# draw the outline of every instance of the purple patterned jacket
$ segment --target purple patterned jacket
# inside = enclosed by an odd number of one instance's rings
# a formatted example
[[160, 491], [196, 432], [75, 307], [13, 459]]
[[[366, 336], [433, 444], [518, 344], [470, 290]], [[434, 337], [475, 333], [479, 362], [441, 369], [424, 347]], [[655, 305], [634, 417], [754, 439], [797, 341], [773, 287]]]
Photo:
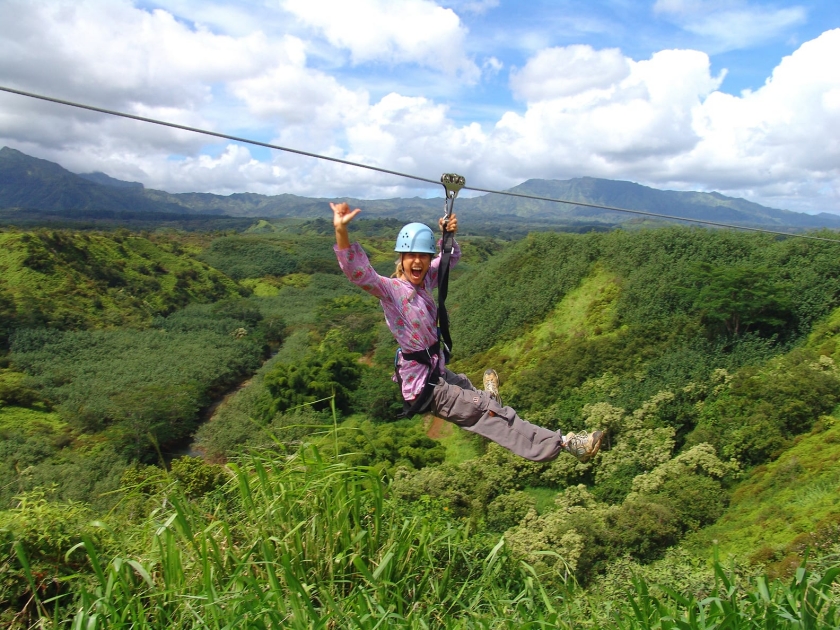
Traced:
[[[388, 327], [404, 352], [412, 352], [428, 348], [437, 342], [437, 307], [430, 291], [437, 286], [440, 255], [434, 256], [422, 288], [416, 289], [409, 281], [381, 276], [373, 269], [365, 252], [358, 243], [352, 243], [349, 249], [341, 250], [334, 246], [340, 267], [350, 281], [380, 300]], [[412, 400], [423, 390], [429, 368], [421, 363], [404, 359], [401, 354], [397, 368], [402, 378], [402, 396], [407, 402]], [[449, 265], [454, 266], [461, 257], [460, 246], [455, 242]], [[442, 352], [434, 366], [442, 370], [444, 365]]]

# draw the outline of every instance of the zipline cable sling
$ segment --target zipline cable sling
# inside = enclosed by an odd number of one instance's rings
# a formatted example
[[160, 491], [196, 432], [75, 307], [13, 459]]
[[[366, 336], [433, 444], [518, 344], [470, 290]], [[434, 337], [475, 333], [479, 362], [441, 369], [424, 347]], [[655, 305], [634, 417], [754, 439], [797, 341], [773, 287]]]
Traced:
[[449, 362], [452, 346], [452, 342], [449, 327], [449, 319], [445, 306], [445, 302], [448, 292], [450, 260], [454, 242], [454, 232], [447, 230], [448, 222], [451, 216], [456, 198], [459, 192], [466, 184], [465, 177], [451, 173], [446, 173], [441, 176], [441, 182], [445, 189], [446, 196], [444, 208], [442, 250], [438, 278], [438, 320], [439, 336], [442, 342], [445, 361]]

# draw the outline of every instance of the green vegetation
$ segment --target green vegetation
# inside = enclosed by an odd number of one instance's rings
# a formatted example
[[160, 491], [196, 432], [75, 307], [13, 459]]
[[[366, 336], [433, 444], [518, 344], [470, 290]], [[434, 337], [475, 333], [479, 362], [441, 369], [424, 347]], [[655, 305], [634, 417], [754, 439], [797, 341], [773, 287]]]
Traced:
[[708, 327], [710, 333], [723, 332], [733, 337], [747, 333], [751, 327], [758, 327], [766, 334], [770, 334], [783, 327], [790, 318], [792, 302], [783, 283], [775, 284], [770, 280], [771, 274], [767, 268], [739, 265], [716, 268], [707, 263], [702, 263], [695, 272], [695, 286], [685, 290], [685, 295], [692, 300], [692, 307], [700, 313], [702, 323]]
[[797, 296], [784, 330], [794, 334], [803, 334], [837, 304], [838, 288], [833, 280], [840, 269], [833, 244], [698, 229], [664, 228], [640, 232], [615, 231], [607, 234], [574, 235], [546, 233], [533, 234], [488, 263], [470, 282], [463, 282], [453, 287], [451, 300], [463, 311], [457, 316], [459, 341], [467, 354], [486, 349], [498, 339], [509, 339], [521, 334], [523, 326], [539, 324], [565, 295], [577, 287], [598, 266], [620, 278], [621, 290], [617, 298], [617, 325], [642, 325], [690, 315], [712, 298], [705, 287], [709, 277], [724, 274], [723, 269], [736, 266], [738, 276], [750, 279], [762, 278], [764, 298], [778, 310]]
[[231, 277], [237, 279], [261, 277], [267, 275], [276, 275], [281, 276], [297, 271], [295, 258], [283, 251], [282, 243], [274, 243], [264, 238], [255, 236], [250, 238], [240, 237], [226, 237], [214, 240], [202, 258], [209, 264], [223, 271]]
[[[51, 402], [78, 431], [90, 433], [110, 428], [115, 432], [109, 438], [118, 443], [138, 443], [151, 433], [158, 442], [168, 442], [188, 435], [201, 407], [209, 402], [209, 397], [229, 387], [239, 376], [258, 367], [261, 349], [246, 337], [239, 339], [232, 335], [205, 330], [175, 333], [155, 328], [143, 331], [20, 332], [13, 340], [11, 356], [16, 366], [31, 375], [43, 398]], [[202, 348], [202, 361], [196, 361], [194, 353]]]
[[[450, 366], [478, 382], [489, 365], [501, 373], [501, 397], [530, 421], [562, 431], [605, 428], [609, 436], [598, 456], [583, 465], [565, 454], [550, 463], [532, 463], [431, 417], [394, 421], [402, 403], [391, 377], [395, 346], [376, 302], [337, 273], [328, 221], [259, 224], [246, 234], [157, 233], [148, 235], [8, 232], [0, 304], [7, 352], [0, 368], [0, 595], [10, 628], [50, 623], [75, 627], [172, 626], [342, 627], [830, 628], [837, 625], [840, 506], [835, 499], [840, 453], [840, 260], [832, 243], [683, 228], [580, 234], [539, 233], [506, 245], [487, 238], [463, 238], [464, 257], [449, 293], [457, 361]], [[393, 270], [393, 226], [385, 222], [359, 222], [363, 245], [382, 274]], [[156, 289], [136, 275], [139, 251], [167, 268]], [[171, 457], [190, 441], [204, 459]], [[141, 301], [118, 302], [114, 288], [128, 287]], [[68, 276], [85, 285], [84, 291], [67, 293]], [[26, 296], [43, 290], [38, 312]]]
[[[744, 587], [741, 576], [726, 572], [719, 563], [701, 598], [690, 591], [664, 590], [640, 578], [627, 585], [625, 598], [608, 603], [597, 596], [586, 598], [572, 580], [559, 574], [559, 588], [545, 586], [533, 566], [516, 558], [497, 536], [475, 536], [468, 522], [455, 518], [433, 501], [410, 505], [387, 499], [385, 486], [374, 470], [323, 461], [316, 453], [301, 452], [295, 458], [251, 456], [230, 467], [223, 485], [214, 480], [219, 470], [175, 470], [169, 475], [136, 471], [126, 476], [121, 490], [128, 504], [147, 503], [157, 507], [150, 518], [134, 527], [118, 529], [104, 521], [85, 526], [87, 515], [80, 504], [50, 504], [38, 495], [27, 496], [0, 523], [7, 537], [0, 560], [7, 569], [0, 598], [28, 602], [11, 622], [25, 625], [38, 618], [64, 620], [76, 627], [194, 627], [197, 621], [218, 627], [271, 627], [310, 628], [331, 624], [348, 628], [374, 628], [386, 625], [406, 628], [521, 627], [709, 628], [818, 628], [834, 627], [839, 619], [830, 588], [840, 568], [813, 575], [801, 568], [789, 584], [771, 582], [762, 576]], [[188, 497], [198, 478], [207, 479], [202, 497]]]
[[210, 302], [235, 296], [239, 293], [233, 282], [222, 274], [184, 254], [183, 248], [177, 240], [155, 242], [122, 232], [107, 235], [82, 232], [75, 233], [52, 230], [39, 230], [34, 232], [0, 232], [0, 313], [4, 322], [0, 334], [0, 345], [5, 345], [9, 334], [13, 329], [46, 327], [68, 330], [146, 324], [156, 315], [165, 315], [192, 302]]
[[263, 381], [266, 390], [265, 407], [260, 410], [264, 418], [270, 418], [274, 415], [295, 407], [312, 404], [315, 409], [324, 409], [329, 407], [330, 401], [343, 412], [349, 411], [350, 394], [358, 385], [362, 369], [358, 361], [359, 355], [347, 351], [340, 333], [334, 331], [339, 334], [328, 333], [318, 348], [299, 361], [293, 364], [279, 364], [266, 374]]
[[732, 555], [742, 550], [752, 550], [752, 561], [767, 565], [772, 574], [786, 574], [792, 565], [798, 566], [808, 548], [814, 553], [826, 553], [836, 541], [840, 520], [838, 515], [840, 500], [836, 491], [840, 476], [837, 445], [840, 441], [840, 424], [832, 417], [824, 416], [809, 434], [800, 437], [776, 461], [754, 468], [732, 495], [731, 504], [725, 515], [717, 523], [697, 533], [690, 542], [692, 546], [707, 547], [714, 539], [722, 552]]
[[228, 230], [237, 231], [245, 230], [253, 224], [253, 218], [242, 218], [208, 214], [196, 215], [162, 212], [98, 210], [88, 209], [41, 210], [30, 208], [1, 208], [0, 213], [0, 226], [24, 229], [36, 229], [47, 225], [52, 229], [75, 230], [114, 230], [127, 229], [138, 232], [165, 229], [193, 232], [223, 232]]
[[4, 481], [0, 496], [6, 505], [19, 491], [58, 484], [58, 496], [101, 503], [129, 461], [157, 459], [156, 446], [168, 449], [190, 435], [197, 426], [203, 406], [259, 366], [266, 332], [260, 313], [224, 301], [212, 306], [197, 305], [158, 320], [147, 330], [98, 330], [92, 331], [20, 330], [14, 335], [10, 358], [20, 372], [3, 371], [0, 380], [7, 406], [0, 408], [2, 462], [0, 468]]

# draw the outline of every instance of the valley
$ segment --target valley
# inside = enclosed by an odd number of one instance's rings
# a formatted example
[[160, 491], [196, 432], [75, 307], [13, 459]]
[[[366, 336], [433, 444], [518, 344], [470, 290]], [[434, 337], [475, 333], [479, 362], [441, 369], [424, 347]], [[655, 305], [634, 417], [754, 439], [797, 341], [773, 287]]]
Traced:
[[[606, 428], [610, 437], [597, 457], [584, 465], [566, 454], [551, 463], [530, 463], [451, 425], [426, 417], [394, 420], [402, 405], [392, 376], [395, 347], [376, 300], [356, 289], [337, 270], [330, 227], [322, 218], [266, 219], [236, 229], [11, 227], [0, 230], [0, 572], [1, 623], [16, 629], [54, 618], [65, 625], [131, 618], [134, 625], [188, 627], [196, 614], [228, 623], [314, 627], [333, 619], [342, 627], [478, 627], [656, 627], [664, 619], [730, 619], [716, 601], [727, 601], [739, 619], [762, 619], [756, 627], [831, 627], [836, 622], [840, 460], [840, 262], [835, 243], [683, 226], [588, 232], [537, 231], [507, 240], [465, 229], [448, 300], [455, 346], [452, 367], [479, 383], [487, 366], [500, 372], [502, 399], [531, 421], [561, 431]], [[355, 233], [380, 274], [393, 271], [393, 221], [361, 219]], [[189, 442], [202, 457], [168, 457]]]

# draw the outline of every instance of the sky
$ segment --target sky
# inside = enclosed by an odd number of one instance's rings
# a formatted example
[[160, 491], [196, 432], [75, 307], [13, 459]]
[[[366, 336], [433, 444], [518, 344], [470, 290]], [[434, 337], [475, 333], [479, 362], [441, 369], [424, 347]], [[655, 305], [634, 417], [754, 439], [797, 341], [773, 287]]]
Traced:
[[[831, 0], [761, 2], [754, 0], [275, 0], [0, 0], [0, 85], [435, 179], [446, 171], [464, 175], [469, 186], [503, 190], [533, 178], [561, 180], [585, 176], [631, 181], [661, 189], [715, 191], [774, 207], [812, 213], [840, 211], [840, 1]], [[441, 187], [298, 155], [122, 119], [0, 92], [0, 143], [80, 173], [96, 171], [170, 192], [293, 194], [322, 197], [381, 198], [442, 195]]]

